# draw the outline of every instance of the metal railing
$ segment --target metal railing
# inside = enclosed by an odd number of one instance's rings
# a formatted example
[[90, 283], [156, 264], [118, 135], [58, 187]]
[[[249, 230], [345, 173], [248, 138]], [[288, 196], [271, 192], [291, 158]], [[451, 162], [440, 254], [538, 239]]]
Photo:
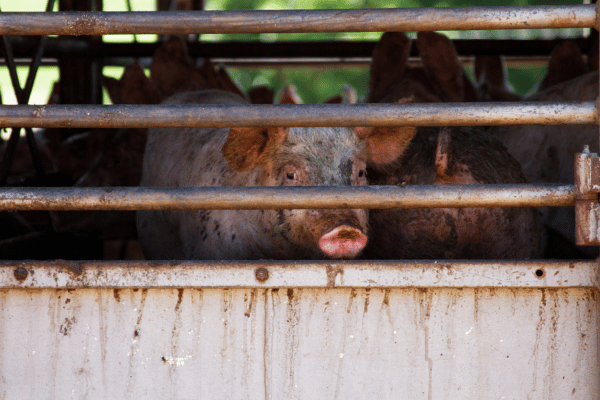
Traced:
[[49, 14], [43, 13], [0, 13], [0, 35], [76, 35], [135, 34], [274, 33], [342, 32], [359, 31], [369, 32], [392, 31], [474, 30], [493, 29], [581, 28], [596, 26], [596, 5], [575, 5], [568, 6], [474, 7], [399, 9], [317, 10], [249, 11], [124, 12], [58, 12]]
[[348, 209], [363, 208], [389, 209], [395, 208], [486, 207], [531, 207], [548, 206], [557, 207], [574, 205], [575, 194], [573, 185], [548, 184], [470, 184], [466, 185], [434, 185], [406, 186], [388, 185], [382, 186], [328, 187], [324, 186], [310, 187], [209, 187], [187, 188], [109, 187], [103, 188], [8, 188], [0, 190], [0, 210], [121, 210], [166, 209], [192, 210], [203, 209], [295, 209], [312, 208], [325, 209], [344, 208]]
[[[563, 28], [593, 27], [597, 25], [596, 5], [570, 6], [486, 7], [366, 10], [216, 11], [109, 13], [104, 12], [0, 13], [0, 35], [41, 35], [48, 34], [77, 35], [164, 33], [174, 34], [193, 33], [313, 32], [362, 31], [390, 31], [472, 29]], [[38, 106], [0, 106], [0, 126], [41, 127], [220, 127], [253, 126], [407, 126], [541, 124], [598, 124], [598, 107], [594, 102], [524, 103], [420, 104], [297, 105], [241, 106], [198, 105]], [[50, 209], [114, 209], [179, 208], [183, 209], [222, 208], [343, 208], [531, 206], [563, 206], [575, 204], [574, 185], [524, 185], [481, 185], [409, 188], [360, 187], [346, 188], [178, 188], [156, 190], [137, 188], [4, 189], [0, 190], [0, 210]]]
[[209, 127], [230, 127], [253, 126], [265, 127], [282, 126], [311, 127], [346, 126], [457, 126], [520, 125], [597, 124], [598, 113], [595, 102], [542, 102], [490, 103], [401, 104], [281, 105], [168, 105], [21, 105], [0, 105], [0, 126], [45, 127], [73, 128], [77, 127], [134, 128], [166, 127], [170, 128]]

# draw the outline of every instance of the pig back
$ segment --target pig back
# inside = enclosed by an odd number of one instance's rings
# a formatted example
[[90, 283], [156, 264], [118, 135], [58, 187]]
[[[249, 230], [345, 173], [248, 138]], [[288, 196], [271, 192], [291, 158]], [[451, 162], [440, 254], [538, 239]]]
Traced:
[[[142, 178], [140, 186], [167, 187], [234, 186], [242, 180], [250, 184], [252, 178], [250, 173], [232, 171], [223, 157], [222, 148], [227, 137], [228, 128], [155, 128], [149, 130], [144, 156]], [[213, 232], [207, 232], [209, 222], [222, 216], [223, 211], [208, 211], [150, 210], [136, 212], [138, 235], [145, 257], [149, 259], [177, 259], [204, 258], [196, 251], [198, 238], [209, 239], [209, 235], [219, 235], [218, 239], [226, 240], [224, 231], [233, 229], [232, 225], [212, 227]], [[231, 93], [215, 90], [179, 93], [165, 100], [162, 104], [246, 104], [245, 100]], [[245, 220], [246, 216], [242, 213], [225, 221]], [[221, 246], [215, 245], [213, 249], [206, 249], [210, 253], [218, 253]], [[205, 258], [217, 258], [216, 254], [212, 257], [208, 253]], [[229, 239], [236, 233], [227, 232]], [[242, 235], [236, 231], [239, 240]]]
[[[415, 259], [497, 259], [538, 257], [539, 251], [539, 236], [537, 214], [533, 208], [433, 208], [429, 209], [406, 209], [370, 210], [371, 238], [364, 255], [369, 258], [392, 259], [396, 258]], [[390, 185], [478, 184], [524, 183], [525, 179], [517, 162], [498, 141], [475, 128], [463, 127], [418, 128], [408, 148], [393, 167], [384, 171], [369, 170], [370, 184]], [[444, 170], [440, 171], [439, 158], [441, 139], [445, 141], [443, 150], [447, 158]]]
[[[227, 137], [228, 128], [154, 128], [149, 130], [144, 156], [141, 186], [213, 186], [222, 185], [232, 173], [220, 152]], [[231, 93], [215, 90], [179, 93], [167, 99], [163, 104], [247, 104], [245, 100]]]

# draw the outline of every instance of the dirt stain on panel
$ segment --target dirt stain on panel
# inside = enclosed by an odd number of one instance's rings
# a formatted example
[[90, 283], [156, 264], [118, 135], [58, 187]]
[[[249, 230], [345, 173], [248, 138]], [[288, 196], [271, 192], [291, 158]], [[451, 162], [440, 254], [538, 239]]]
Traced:
[[252, 289], [250, 293], [250, 298], [248, 302], [248, 293], [245, 293], [244, 297], [245, 311], [244, 313], [245, 317], [250, 317], [252, 313], [253, 308], [256, 301], [257, 289]]
[[327, 282], [327, 286], [330, 287], [335, 287], [337, 275], [340, 274], [343, 278], [343, 274], [344, 272], [343, 267], [339, 266], [329, 265], [327, 267], [326, 265]]
[[370, 291], [371, 290], [370, 288], [366, 288], [365, 291], [365, 299], [364, 303], [363, 314], [366, 314], [368, 310], [370, 299], [369, 301]]

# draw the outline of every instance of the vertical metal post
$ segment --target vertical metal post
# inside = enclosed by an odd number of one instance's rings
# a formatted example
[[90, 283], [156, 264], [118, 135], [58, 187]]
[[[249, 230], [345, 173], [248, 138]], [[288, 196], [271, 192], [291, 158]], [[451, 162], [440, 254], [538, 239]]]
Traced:
[[[577, 245], [599, 245], [598, 216], [598, 188], [593, 185], [599, 176], [598, 172], [598, 155], [590, 153], [588, 146], [585, 146], [583, 153], [575, 154], [574, 164], [575, 178], [574, 182], [575, 186], [575, 241]], [[600, 32], [600, 2], [596, 2], [596, 29]], [[599, 128], [599, 143], [600, 141], [600, 96], [596, 101], [597, 124]], [[600, 88], [600, 79], [598, 84]]]
[[[77, 56], [63, 57], [59, 59], [60, 81], [60, 100], [62, 104], [100, 104], [102, 92], [100, 88], [100, 80], [101, 68], [98, 62], [90, 59], [86, 54]], [[95, 11], [102, 10], [102, 1], [97, 1], [87, 0], [83, 1], [65, 0], [59, 0], [59, 11]], [[83, 39], [90, 41], [92, 46], [97, 42], [103, 40], [99, 37], [93, 36], [84, 36]], [[99, 9], [94, 10], [94, 6]]]
[[598, 154], [590, 153], [587, 145], [583, 153], [575, 154], [575, 230], [575, 238], [576, 244], [581, 246], [590, 245], [599, 245], [598, 236], [598, 224], [596, 212], [598, 208], [598, 193], [593, 193], [593, 179], [592, 179], [594, 167], [597, 166]]
[[[600, 207], [598, 201], [598, 192], [600, 192], [600, 160], [597, 154], [590, 153], [587, 145], [581, 153], [575, 154], [574, 167], [575, 175], [574, 179], [575, 187], [575, 241], [577, 245], [600, 245], [599, 238], [598, 219], [600, 212]], [[596, 29], [600, 28], [600, 3], [596, 3]], [[596, 101], [597, 124], [600, 130], [600, 96]], [[598, 84], [600, 87], [600, 79]]]

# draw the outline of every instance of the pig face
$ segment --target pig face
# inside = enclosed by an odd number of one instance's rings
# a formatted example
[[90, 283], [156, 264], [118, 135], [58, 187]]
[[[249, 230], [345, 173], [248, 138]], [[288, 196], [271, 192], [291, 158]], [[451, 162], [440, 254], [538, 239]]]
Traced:
[[[366, 185], [366, 145], [351, 129], [344, 128], [231, 128], [228, 134], [227, 140], [223, 148], [223, 154], [231, 169], [241, 172], [258, 168], [261, 172], [261, 186], [319, 186]], [[295, 210], [275, 210], [272, 225], [275, 232], [294, 245], [307, 249], [320, 249], [321, 255], [336, 259], [356, 257], [367, 243], [367, 210], [327, 210], [297, 209]]]

